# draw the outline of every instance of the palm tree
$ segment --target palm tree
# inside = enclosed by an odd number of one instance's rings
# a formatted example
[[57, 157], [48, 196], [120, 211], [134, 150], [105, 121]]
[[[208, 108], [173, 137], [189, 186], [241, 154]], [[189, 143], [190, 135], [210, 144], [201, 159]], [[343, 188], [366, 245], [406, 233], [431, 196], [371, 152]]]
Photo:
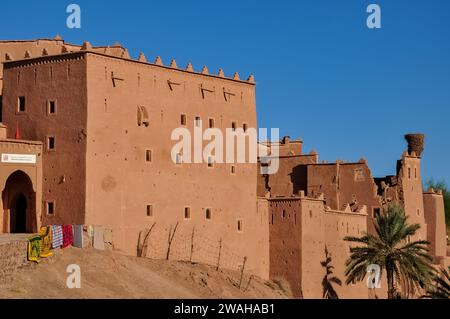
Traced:
[[374, 264], [379, 266], [381, 271], [379, 275], [382, 276], [384, 269], [387, 275], [388, 291], [388, 298], [392, 299], [400, 297], [395, 286], [398, 284], [403, 288], [403, 292], [407, 294], [414, 294], [417, 289], [426, 287], [431, 283], [435, 269], [431, 265], [432, 258], [428, 253], [427, 246], [429, 242], [422, 240], [410, 242], [410, 237], [415, 235], [416, 231], [420, 228], [419, 224], [408, 224], [403, 208], [397, 205], [389, 206], [388, 212], [376, 216], [375, 228], [376, 232], [374, 235], [370, 234], [365, 234], [362, 238], [352, 237], [345, 237], [344, 240], [364, 245], [350, 248], [350, 256], [346, 263], [346, 284], [364, 280], [368, 266]]
[[436, 275], [433, 281], [433, 284], [426, 290], [426, 294], [422, 297], [424, 298], [439, 299], [450, 299], [450, 267], [447, 268], [449, 269], [442, 269], [440, 270], [440, 274]]
[[333, 272], [334, 266], [331, 265], [331, 260], [332, 262], [331, 256], [328, 251], [326, 245], [325, 247], [325, 261], [322, 261], [321, 264], [326, 270], [326, 273], [322, 281], [323, 293], [323, 299], [339, 299], [337, 294], [333, 286], [333, 283], [337, 284], [337, 285], [341, 286], [342, 284], [341, 280], [335, 276], [332, 276]]

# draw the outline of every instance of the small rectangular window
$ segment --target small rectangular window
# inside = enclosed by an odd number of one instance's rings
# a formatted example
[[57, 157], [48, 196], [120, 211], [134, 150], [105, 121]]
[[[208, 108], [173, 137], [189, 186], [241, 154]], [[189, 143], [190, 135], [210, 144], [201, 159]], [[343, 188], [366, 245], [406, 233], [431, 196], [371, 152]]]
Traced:
[[186, 114], [181, 114], [180, 119], [180, 124], [183, 126], [185, 126], [187, 122], [186, 118]]
[[205, 211], [205, 217], [208, 221], [209, 220], [212, 218], [211, 212], [211, 209], [210, 208], [206, 208]]
[[246, 132], [247, 132], [248, 126], [245, 122], [243, 125], [243, 131]]
[[236, 172], [236, 167], [237, 166], [233, 165], [231, 167], [231, 174], [235, 174]]
[[47, 113], [50, 114], [55, 114], [56, 112], [56, 101], [54, 100], [49, 100], [47, 103]]
[[235, 131], [236, 129], [236, 122], [232, 122], [231, 125], [232, 130]]
[[408, 179], [411, 179], [411, 170], [412, 169], [408, 168]]
[[215, 127], [215, 123], [213, 118], [209, 118], [209, 128], [214, 128]]
[[152, 217], [153, 215], [153, 205], [148, 204], [146, 207], [146, 213], [147, 217]]
[[54, 215], [55, 211], [55, 203], [53, 202], [47, 202], [47, 214], [50, 215]]
[[191, 211], [190, 207], [184, 207], [184, 218], [186, 219], [190, 219], [191, 217]]
[[25, 96], [20, 96], [18, 99], [18, 111], [19, 113], [27, 111], [26, 110], [26, 103]]
[[201, 118], [197, 116], [196, 118], [195, 116], [195, 126], [197, 127], [201, 127]]
[[152, 150], [148, 149], [146, 151], [146, 162], [152, 162]]
[[243, 232], [243, 221], [241, 220], [237, 220], [237, 231], [239, 232]]
[[47, 138], [47, 149], [50, 150], [54, 150], [56, 146], [55, 143], [55, 138], [54, 136], [50, 136], [48, 137]]

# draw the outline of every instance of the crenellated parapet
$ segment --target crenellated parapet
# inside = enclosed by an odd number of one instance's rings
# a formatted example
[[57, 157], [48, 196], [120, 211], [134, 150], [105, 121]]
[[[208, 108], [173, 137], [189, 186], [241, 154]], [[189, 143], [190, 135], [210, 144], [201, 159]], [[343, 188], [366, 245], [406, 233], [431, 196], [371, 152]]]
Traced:
[[90, 42], [86, 41], [81, 45], [77, 45], [66, 43], [59, 35], [52, 39], [41, 39], [26, 41], [0, 41], [0, 63], [6, 61], [14, 61], [37, 58], [45, 56], [54, 56], [80, 52], [92, 52], [108, 56], [145, 63], [203, 75], [208, 76], [228, 79], [251, 84], [255, 84], [255, 78], [253, 74], [249, 75], [247, 80], [241, 80], [238, 71], [231, 76], [227, 77], [223, 69], [219, 69], [216, 74], [211, 73], [207, 66], [203, 66], [201, 70], [196, 71], [190, 62], [185, 69], [179, 68], [175, 59], [171, 60], [170, 64], [165, 65], [161, 57], [157, 56], [153, 63], [149, 63], [145, 55], [141, 52], [137, 59], [132, 59], [127, 49], [123, 47], [119, 42], [111, 46], [93, 46]]

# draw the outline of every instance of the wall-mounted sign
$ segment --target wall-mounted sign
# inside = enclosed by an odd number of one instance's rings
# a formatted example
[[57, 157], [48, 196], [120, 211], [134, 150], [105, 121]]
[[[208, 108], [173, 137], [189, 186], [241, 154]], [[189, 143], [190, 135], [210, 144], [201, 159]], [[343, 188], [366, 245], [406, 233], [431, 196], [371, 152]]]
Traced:
[[7, 163], [26, 164], [36, 164], [36, 155], [30, 154], [1, 154], [1, 162], [3, 163]]

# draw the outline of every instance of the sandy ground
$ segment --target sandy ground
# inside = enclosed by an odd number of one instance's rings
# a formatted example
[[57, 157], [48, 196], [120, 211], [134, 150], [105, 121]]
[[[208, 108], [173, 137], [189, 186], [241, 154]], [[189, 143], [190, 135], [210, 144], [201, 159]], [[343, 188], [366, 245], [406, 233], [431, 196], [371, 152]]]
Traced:
[[[115, 252], [70, 248], [63, 251], [56, 251], [53, 257], [40, 263], [18, 271], [11, 277], [0, 281], [0, 298], [128, 298], [258, 298], [290, 298], [290, 293], [284, 284], [270, 282], [254, 277], [249, 281], [249, 275], [244, 276], [242, 287], [238, 288], [239, 276], [238, 272], [222, 270], [217, 271], [211, 266], [181, 262], [145, 259], [126, 256]], [[81, 289], [68, 289], [65, 283], [69, 274], [65, 271], [70, 264], [76, 264], [80, 266], [81, 272]]]

